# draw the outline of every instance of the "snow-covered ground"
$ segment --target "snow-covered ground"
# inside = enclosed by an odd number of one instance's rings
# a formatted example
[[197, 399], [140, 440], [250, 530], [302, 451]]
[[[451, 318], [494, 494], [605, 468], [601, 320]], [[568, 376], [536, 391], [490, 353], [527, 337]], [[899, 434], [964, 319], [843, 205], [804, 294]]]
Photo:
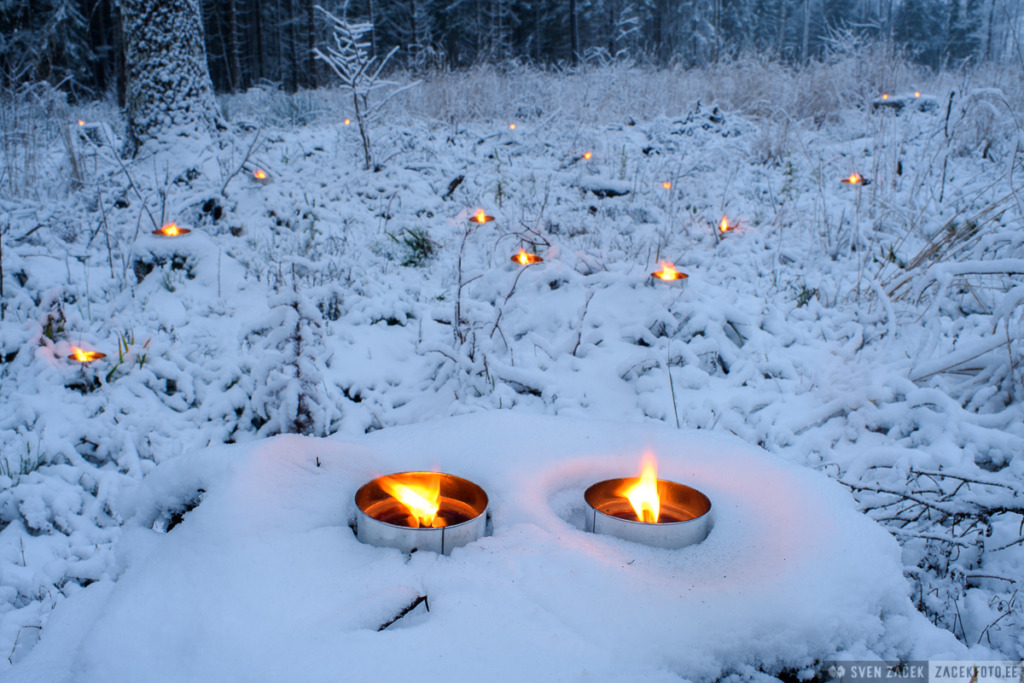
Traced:
[[[949, 633], [930, 624], [910, 603], [895, 540], [855, 510], [847, 492], [821, 474], [782, 461], [727, 434], [492, 411], [333, 441], [286, 436], [253, 447], [239, 446], [191, 453], [157, 469], [136, 492], [135, 515], [118, 546], [124, 573], [115, 581], [98, 581], [61, 605], [51, 618], [53, 627], [6, 681], [277, 681], [528, 680], [665, 681], [718, 679], [726, 675], [811, 667], [823, 657], [869, 658], [961, 654], [964, 648]], [[408, 554], [361, 544], [348, 527], [356, 488], [376, 475], [422, 467], [425, 462], [469, 478], [486, 488], [494, 533], [445, 557], [431, 552]], [[715, 529], [702, 544], [679, 550], [659, 549], [583, 532], [583, 490], [598, 479], [635, 474], [639, 443], [659, 456], [659, 476], [696, 485], [714, 501]], [[197, 484], [206, 491], [202, 503], [166, 535], [150, 529], [165, 506], [195, 492]], [[430, 604], [378, 632], [419, 595]]]
[[[225, 143], [174, 140], [121, 168], [108, 124], [70, 110], [30, 162], [10, 155], [1, 216], [4, 314], [0, 329], [0, 667], [32, 677], [43, 659], [112, 676], [111, 640], [131, 631], [138, 650], [122, 662], [129, 672], [147, 655], [171, 658], [222, 618], [226, 628], [287, 615], [304, 636], [348, 634], [343, 648], [375, 649], [368, 627], [427, 581], [442, 605], [463, 595], [472, 603], [388, 635], [418, 650], [435, 643], [447, 619], [476, 624], [480, 639], [508, 609], [513, 637], [529, 643], [531, 615], [567, 639], [566, 674], [712, 677], [806, 667], [832, 655], [957, 656], [956, 643], [906, 611], [911, 603], [982, 656], [1024, 656], [1024, 611], [1018, 589], [1024, 576], [1024, 451], [1022, 319], [1024, 247], [1018, 93], [957, 82], [952, 107], [941, 80], [918, 100], [910, 83], [885, 84], [911, 105], [899, 114], [850, 97], [806, 118], [737, 99], [744, 83], [787, 106], [809, 97], [783, 81], [772, 90], [738, 66], [713, 73], [728, 95], [712, 101], [680, 75], [676, 110], [627, 112], [584, 76], [488, 75], [478, 106], [471, 76], [440, 77], [409, 92], [373, 130], [378, 171], [362, 171], [358, 130], [345, 124], [344, 98], [253, 93], [224, 103], [237, 128]], [[762, 472], [790, 478], [836, 522], [836, 537], [808, 529], [826, 548], [846, 538], [880, 563], [848, 569], [878, 578], [862, 591], [841, 573], [820, 588], [837, 601], [866, 599], [859, 618], [836, 624], [820, 613], [791, 632], [817, 635], [803, 652], [779, 647], [776, 658], [729, 639], [710, 659], [668, 652], [664, 635], [643, 648], [658, 664], [610, 663], [602, 640], [569, 615], [589, 585], [563, 577], [574, 570], [599, 572], [589, 586], [623, 603], [617, 557], [637, 553], [645, 580], [666, 590], [672, 563], [710, 563], [743, 537], [714, 532], [705, 545], [673, 555], [584, 536], [571, 521], [572, 491], [630, 458], [631, 439], [648, 428], [686, 464], [694, 430], [731, 433], [733, 485], [703, 469], [721, 495], [732, 498]], [[446, 440], [454, 463], [496, 497], [494, 535], [454, 556], [404, 564], [396, 553], [362, 547], [346, 528], [359, 478], [398, 462], [418, 469], [443, 465]], [[895, 546], [853, 510], [841, 487], [750, 449], [754, 446], [845, 483], [860, 507], [897, 537], [906, 583], [893, 568]], [[602, 78], [665, 103], [672, 80], [665, 75], [613, 70]], [[225, 637], [240, 659], [250, 656], [241, 634], [251, 632], [262, 656], [298, 636], [250, 625]], [[532, 587], [490, 592], [473, 581], [497, 573], [512, 580], [525, 562]], [[690, 274], [685, 290], [650, 280], [661, 258]], [[163, 619], [143, 630], [125, 605], [143, 593]], [[516, 414], [412, 428], [440, 417], [497, 410]], [[215, 567], [190, 594], [188, 580], [192, 552]], [[749, 638], [770, 628], [767, 607], [750, 606]], [[154, 534], [196, 501], [199, 487], [210, 496], [164, 537]], [[170, 219], [194, 232], [173, 240], [148, 234]], [[108, 355], [85, 367], [68, 359], [72, 344]], [[693, 604], [652, 594], [655, 618]], [[521, 245], [545, 259], [525, 269], [509, 260]], [[256, 440], [284, 432], [333, 437], [330, 441]], [[634, 425], [589, 429], [539, 415]], [[519, 447], [485, 437], [505, 439], [511, 424], [526, 432]], [[321, 476], [309, 469], [309, 454], [321, 452], [329, 464]], [[497, 219], [480, 226], [465, 220], [480, 206]], [[262, 462], [284, 480], [256, 485]], [[714, 231], [723, 214], [739, 226], [722, 237]], [[334, 584], [328, 563], [357, 573]], [[281, 586], [273, 604], [252, 604], [272, 586]], [[104, 626], [91, 640], [79, 631], [94, 618]], [[872, 181], [859, 187], [839, 182], [855, 171]], [[362, 448], [359, 461], [345, 465], [347, 442]], [[241, 492], [273, 497], [264, 512]], [[175, 588], [162, 603], [151, 592], [164, 583]], [[822, 99], [839, 86], [819, 76]], [[478, 644], [477, 666], [497, 647]], [[337, 645], [304, 641], [303, 652]], [[265, 568], [230, 581], [256, 561]], [[564, 602], [548, 607], [557, 586]]]

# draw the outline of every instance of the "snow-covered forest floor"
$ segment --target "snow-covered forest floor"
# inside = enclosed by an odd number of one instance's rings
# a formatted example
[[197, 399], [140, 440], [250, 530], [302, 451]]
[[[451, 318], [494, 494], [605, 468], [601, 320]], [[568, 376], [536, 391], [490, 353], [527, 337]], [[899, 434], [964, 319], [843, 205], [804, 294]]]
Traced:
[[[371, 129], [376, 170], [362, 170], [363, 148], [344, 93], [327, 90], [290, 96], [268, 88], [221, 100], [231, 131], [220, 141], [171, 140], [119, 161], [120, 122], [110, 105], [70, 106], [43, 87], [4, 100], [0, 208], [3, 288], [0, 327], [0, 672], [29, 653], [55, 606], [90, 583], [117, 577], [124, 567], [117, 551], [122, 525], [139, 504], [140, 481], [157, 466], [213, 444], [246, 442], [285, 432], [345, 436], [487, 409], [641, 422], [725, 432], [837, 479], [851, 489], [860, 507], [899, 539], [911, 598], [924, 614], [965, 642], [1016, 660], [1024, 656], [1024, 345], [1024, 87], [1015, 68], [924, 76], [893, 60], [849, 55], [796, 73], [753, 59], [691, 72], [592, 67], [575, 74], [487, 69], [431, 76], [392, 102]], [[690, 275], [685, 289], [653, 282], [649, 276], [663, 258]], [[108, 354], [87, 366], [69, 359], [72, 345]], [[193, 232], [173, 240], [149, 234], [170, 220]], [[525, 268], [509, 261], [521, 245], [545, 260]], [[163, 503], [162, 528], [194, 500]], [[481, 226], [465, 220], [480, 207], [497, 219]], [[715, 234], [723, 215], [737, 228]], [[871, 182], [842, 184], [854, 172]]]

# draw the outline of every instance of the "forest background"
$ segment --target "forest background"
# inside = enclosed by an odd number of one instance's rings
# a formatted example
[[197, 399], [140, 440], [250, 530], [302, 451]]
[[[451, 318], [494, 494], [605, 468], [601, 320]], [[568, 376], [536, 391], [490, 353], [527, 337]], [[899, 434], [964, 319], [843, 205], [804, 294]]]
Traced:
[[[379, 56], [399, 47], [394, 64], [413, 70], [521, 62], [558, 67], [613, 59], [654, 66], [678, 65], [692, 67], [753, 54], [797, 64], [824, 57], [838, 38], [855, 34], [859, 40], [877, 41], [934, 70], [970, 62], [1020, 60], [1019, 34], [1024, 4], [1016, 0], [680, 0], [352, 0], [342, 3], [313, 0], [201, 0], [207, 54], [214, 87], [220, 92], [240, 92], [257, 85], [279, 84], [290, 92], [332, 83], [325, 65], [314, 60], [313, 49], [327, 40], [329, 27], [315, 7], [372, 23], [371, 50]], [[124, 69], [118, 0], [3, 0], [0, 4], [0, 82], [7, 90], [31, 82], [49, 81], [79, 98], [96, 98], [111, 92], [124, 104]]]

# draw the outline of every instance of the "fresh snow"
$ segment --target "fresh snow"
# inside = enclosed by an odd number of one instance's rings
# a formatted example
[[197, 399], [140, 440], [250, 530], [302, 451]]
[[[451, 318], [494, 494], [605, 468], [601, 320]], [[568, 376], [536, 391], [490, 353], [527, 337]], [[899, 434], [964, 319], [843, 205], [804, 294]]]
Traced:
[[[171, 681], [494, 680], [714, 680], [726, 675], [809, 667], [827, 658], [956, 657], [965, 651], [951, 634], [932, 625], [911, 606], [895, 539], [856, 511], [848, 491], [821, 474], [786, 462], [727, 435], [659, 426], [491, 411], [348, 438], [326, 440], [283, 435], [257, 445], [199, 451], [157, 467], [123, 506], [135, 511], [118, 546], [124, 569], [119, 579], [98, 581], [63, 603], [51, 619], [61, 630], [48, 633], [5, 681]], [[427, 466], [468, 478], [486, 488], [494, 533], [443, 557], [430, 552], [412, 554], [360, 544], [352, 531], [355, 489], [377, 475]], [[660, 477], [693, 485], [711, 497], [716, 526], [704, 543], [679, 550], [657, 549], [583, 531], [583, 489], [598, 480], [635, 474], [643, 450], [657, 454]], [[201, 503], [167, 534], [151, 529], [158, 514], [198, 487], [206, 490]], [[421, 594], [430, 602], [381, 632], [376, 631]]]
[[[4, 316], [0, 323], [0, 679], [38, 680], [173, 677], [198, 654], [189, 677], [212, 680], [263, 670], [269, 680], [346, 676], [341, 660], [400, 667], [381, 643], [397, 642], [433, 662], [458, 629], [475, 645], [460, 649], [460, 666], [494, 675], [493, 655], [522, 673], [525, 644], [568, 677], [711, 678], [813, 671], [825, 657], [1024, 657], [1022, 498], [1024, 479], [1022, 218], [1013, 169], [1021, 142], [1011, 114], [967, 93], [953, 108], [900, 113], [841, 105], [818, 121], [766, 116], [693, 101], [669, 111], [629, 113], [568, 76], [519, 74], [521, 88], [486, 73], [479, 99], [465, 74], [405, 92], [372, 131], [380, 171], [362, 171], [358, 130], [342, 124], [347, 100], [322, 93], [285, 98], [260, 90], [224, 102], [235, 131], [223, 141], [171, 138], [150, 145], [122, 170], [114, 128], [100, 121], [70, 128], [79, 178], [68, 177], [69, 154], [56, 131], [38, 150], [32, 190], [0, 198]], [[494, 534], [448, 557], [412, 557], [359, 545], [350, 531], [353, 490], [375, 472], [436, 467], [476, 480], [493, 496]], [[632, 473], [650, 439], [670, 475], [706, 484], [723, 516], [705, 544], [681, 551], [659, 551], [583, 534], [577, 515], [585, 482]], [[619, 70], [594, 76], [665, 102], [665, 75]], [[381, 635], [372, 631], [419, 593], [430, 593], [431, 613], [411, 615]], [[792, 508], [765, 510], [772, 481], [802, 493]], [[689, 274], [685, 289], [649, 278], [663, 259]], [[67, 359], [73, 344], [108, 355], [85, 368]], [[170, 219], [194, 232], [170, 241], [149, 233]], [[521, 245], [546, 259], [524, 269], [509, 260]], [[779, 82], [777, 96], [787, 106], [806, 96]], [[713, 230], [724, 214], [740, 226], [721, 238]], [[838, 182], [856, 170], [873, 182], [856, 188]], [[465, 221], [479, 207], [497, 219], [481, 226]], [[203, 488], [202, 503], [164, 535]], [[322, 439], [269, 436], [297, 430]], [[603, 602], [628, 615], [606, 619]]]

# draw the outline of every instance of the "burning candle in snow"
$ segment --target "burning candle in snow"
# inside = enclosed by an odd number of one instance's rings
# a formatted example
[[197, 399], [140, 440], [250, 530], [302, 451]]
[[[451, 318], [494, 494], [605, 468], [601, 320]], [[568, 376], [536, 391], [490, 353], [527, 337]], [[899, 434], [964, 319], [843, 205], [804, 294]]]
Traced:
[[169, 237], [175, 237], [187, 234], [192, 231], [189, 229], [180, 227], [174, 222], [170, 222], [158, 229], [153, 231], [154, 235]]
[[476, 211], [468, 220], [472, 222], [479, 223], [486, 223], [494, 220], [494, 217], [486, 214], [486, 212], [481, 208]]
[[85, 126], [85, 121], [81, 119], [80, 118], [77, 122], [78, 125], [81, 126]]
[[582, 155], [582, 159], [586, 160], [590, 160], [592, 158], [593, 154], [591, 151], [587, 151]]
[[69, 358], [84, 364], [106, 357], [106, 354], [97, 351], [89, 350], [85, 350], [76, 346], [71, 346], [71, 354]]
[[482, 536], [485, 526], [488, 501], [486, 493], [474, 483], [456, 476], [434, 472], [405, 472], [376, 478], [363, 486], [356, 492], [355, 501], [360, 512], [357, 518], [357, 536], [360, 541], [374, 545], [394, 547], [410, 553], [413, 549], [428, 550], [445, 554]]
[[668, 181], [666, 181], [661, 184], [662, 188], [668, 190], [672, 189], [672, 183]]
[[343, 122], [346, 126], [350, 125], [351, 121], [349, 118], [345, 118]]
[[718, 226], [718, 230], [720, 234], [723, 234], [731, 231], [735, 229], [736, 224], [730, 224], [728, 221], [726, 216], [723, 216]]
[[881, 97], [882, 100], [888, 100], [889, 98], [889, 97], [888, 93], [883, 93]]
[[914, 93], [914, 97], [917, 98], [918, 98], [922, 95], [921, 94], [919, 91], [915, 91]]
[[594, 484], [585, 491], [584, 498], [588, 506], [585, 521], [586, 531], [667, 548], [677, 548], [701, 542], [709, 534], [712, 525], [710, 500], [702, 493], [693, 488], [657, 477], [657, 464], [652, 454], [645, 454], [640, 476], [635, 478], [611, 479]]
[[260, 181], [265, 180], [268, 178], [267, 174], [264, 170], [260, 169], [256, 169], [253, 174], [255, 179]]
[[651, 273], [651, 277], [664, 282], [672, 282], [685, 283], [688, 275], [679, 271], [675, 268], [674, 264], [668, 261], [661, 261], [659, 265], [663, 266], [658, 270]]
[[511, 257], [511, 260], [522, 265], [531, 265], [544, 261], [541, 257], [535, 254], [526, 252], [521, 246], [519, 252]]
[[515, 130], [516, 128], [516, 123], [510, 123], [509, 125], [509, 129], [511, 130]]
[[856, 185], [865, 184], [865, 179], [859, 173], [855, 172], [849, 176], [841, 180], [841, 182], [847, 184]]

